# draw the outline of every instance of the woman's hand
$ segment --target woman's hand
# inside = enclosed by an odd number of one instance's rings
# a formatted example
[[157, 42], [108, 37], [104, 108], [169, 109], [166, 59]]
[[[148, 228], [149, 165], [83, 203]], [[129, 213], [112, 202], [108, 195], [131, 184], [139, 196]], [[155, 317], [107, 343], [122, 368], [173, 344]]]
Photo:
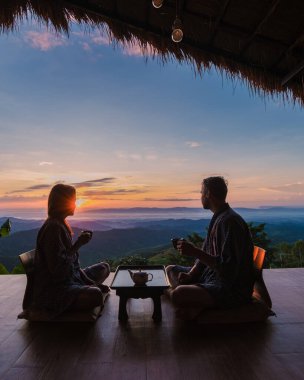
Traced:
[[76, 246], [79, 248], [84, 245], [88, 243], [92, 238], [92, 231], [85, 230], [87, 231], [82, 231], [78, 238], [77, 239], [75, 243], [75, 247]]

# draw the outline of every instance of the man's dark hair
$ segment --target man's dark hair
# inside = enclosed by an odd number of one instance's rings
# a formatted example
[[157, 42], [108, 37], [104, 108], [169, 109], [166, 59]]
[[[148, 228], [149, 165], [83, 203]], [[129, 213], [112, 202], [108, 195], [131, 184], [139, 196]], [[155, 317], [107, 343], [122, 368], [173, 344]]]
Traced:
[[227, 190], [227, 186], [228, 182], [222, 177], [220, 176], [216, 176], [214, 177], [209, 177], [204, 179], [202, 183], [207, 190], [216, 198], [219, 200], [223, 201], [226, 199], [228, 188]]

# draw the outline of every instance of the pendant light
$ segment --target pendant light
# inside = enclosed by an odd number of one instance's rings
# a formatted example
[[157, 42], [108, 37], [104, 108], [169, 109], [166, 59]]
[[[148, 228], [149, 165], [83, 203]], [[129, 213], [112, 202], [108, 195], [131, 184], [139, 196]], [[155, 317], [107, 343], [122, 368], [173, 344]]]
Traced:
[[179, 2], [180, 1], [176, 0], [176, 17], [172, 26], [172, 32], [171, 36], [173, 41], [174, 42], [178, 43], [182, 41], [183, 37], [182, 23], [179, 14], [179, 10], [180, 12], [179, 6]]
[[164, 0], [152, 0], [152, 4], [154, 8], [161, 8], [163, 4]]

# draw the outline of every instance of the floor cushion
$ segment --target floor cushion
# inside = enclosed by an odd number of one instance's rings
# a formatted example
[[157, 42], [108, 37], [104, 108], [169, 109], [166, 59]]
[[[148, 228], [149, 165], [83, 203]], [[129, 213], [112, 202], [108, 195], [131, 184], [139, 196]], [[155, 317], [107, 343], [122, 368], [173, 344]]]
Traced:
[[266, 303], [253, 297], [252, 301], [248, 304], [239, 307], [228, 309], [218, 309], [204, 310], [197, 316], [195, 320], [200, 324], [208, 324], [212, 323], [219, 324], [227, 324], [240, 323], [257, 322], [264, 321], [270, 316], [276, 315], [269, 307], [268, 307]]
[[[67, 311], [55, 318], [50, 318], [47, 312], [39, 310], [35, 310], [27, 309], [23, 310], [17, 317], [19, 319], [25, 319], [29, 321], [54, 322], [94, 322], [102, 315], [103, 306], [99, 306], [94, 308], [86, 310], [76, 311]], [[104, 302], [109, 294], [107, 293], [103, 293]]]

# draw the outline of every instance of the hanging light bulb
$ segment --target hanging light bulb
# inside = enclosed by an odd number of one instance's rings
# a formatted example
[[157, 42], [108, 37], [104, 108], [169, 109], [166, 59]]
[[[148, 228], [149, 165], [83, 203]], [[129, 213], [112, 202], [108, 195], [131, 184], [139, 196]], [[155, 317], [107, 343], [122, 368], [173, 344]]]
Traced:
[[181, 21], [177, 16], [172, 26], [172, 34], [171, 36], [173, 41], [177, 43], [181, 42], [183, 38], [182, 23]]
[[162, 7], [164, 0], [152, 0], [152, 4], [154, 8], [158, 8]]

